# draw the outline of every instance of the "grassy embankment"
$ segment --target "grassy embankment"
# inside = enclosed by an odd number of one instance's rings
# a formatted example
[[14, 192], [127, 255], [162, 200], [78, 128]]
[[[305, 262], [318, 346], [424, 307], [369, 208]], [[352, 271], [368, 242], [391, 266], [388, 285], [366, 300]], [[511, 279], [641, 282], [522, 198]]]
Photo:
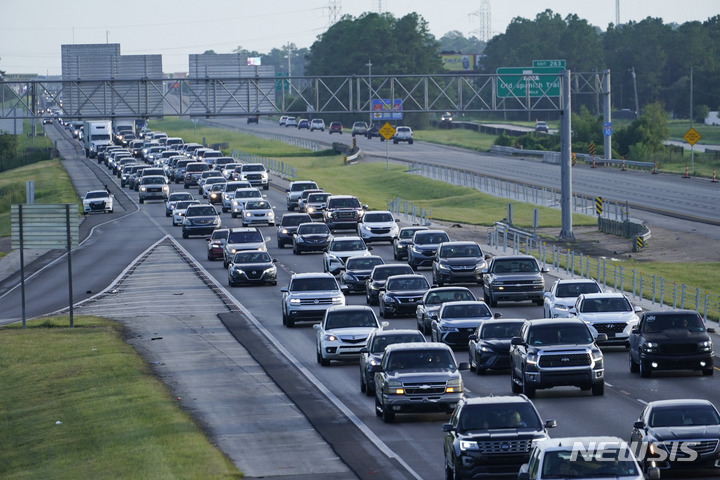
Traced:
[[70, 329], [68, 316], [29, 321], [25, 330], [16, 325], [0, 328], [0, 411], [2, 415], [0, 442], [0, 477], [6, 480], [47, 478], [71, 480], [85, 478], [210, 479], [242, 478], [242, 474], [206, 437], [199, 427], [180, 409], [163, 383], [154, 377], [146, 364], [123, 339], [122, 326], [113, 322], [95, 317], [75, 316], [75, 328]]

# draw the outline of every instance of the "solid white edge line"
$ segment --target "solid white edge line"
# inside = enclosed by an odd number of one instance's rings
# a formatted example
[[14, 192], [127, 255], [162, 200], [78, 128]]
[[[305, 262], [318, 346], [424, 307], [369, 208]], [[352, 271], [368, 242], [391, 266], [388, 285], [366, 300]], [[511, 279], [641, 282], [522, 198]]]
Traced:
[[423, 477], [416, 472], [391, 449], [344, 404], [275, 338], [239, 301], [235, 298], [200, 264], [182, 246], [176, 239], [170, 237], [171, 241], [190, 258], [197, 268], [203, 272], [206, 276], [217, 288], [221, 289], [232, 302], [295, 367], [358, 427], [368, 439], [372, 442], [389, 458], [395, 459], [412, 475], [418, 480], [422, 480]]

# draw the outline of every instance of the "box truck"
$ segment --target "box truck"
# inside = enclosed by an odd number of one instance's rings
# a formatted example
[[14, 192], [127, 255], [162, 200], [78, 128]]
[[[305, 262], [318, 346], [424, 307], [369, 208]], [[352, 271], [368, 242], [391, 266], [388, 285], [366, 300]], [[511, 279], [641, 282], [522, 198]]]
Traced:
[[116, 119], [113, 123], [113, 140], [116, 145], [122, 145], [123, 136], [127, 133], [135, 134], [135, 119]]
[[112, 122], [109, 120], [95, 120], [83, 122], [83, 141], [87, 158], [92, 158], [96, 157], [99, 149], [103, 149], [112, 144]]

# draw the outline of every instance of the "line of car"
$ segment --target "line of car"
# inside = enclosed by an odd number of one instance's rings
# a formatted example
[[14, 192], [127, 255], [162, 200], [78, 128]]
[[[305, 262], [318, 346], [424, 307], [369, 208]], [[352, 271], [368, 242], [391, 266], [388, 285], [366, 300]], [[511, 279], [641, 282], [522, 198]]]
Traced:
[[[375, 399], [375, 413], [386, 422], [392, 422], [397, 414], [413, 412], [437, 412], [451, 415], [450, 423], [443, 425], [445, 440], [445, 471], [449, 479], [519, 473], [520, 478], [541, 478], [546, 459], [568, 446], [558, 439], [548, 439], [547, 431], [556, 422], [540, 420], [531, 400], [537, 389], [572, 384], [602, 396], [604, 389], [604, 365], [599, 343], [630, 345], [630, 368], [648, 377], [652, 371], [678, 365], [659, 358], [668, 353], [659, 339], [645, 338], [654, 328], [665, 336], [670, 331], [694, 342], [709, 363], [680, 364], [682, 368], [702, 368], [703, 373], [712, 374], [712, 345], [701, 319], [690, 312], [669, 312], [669, 320], [657, 312], [642, 312], [624, 307], [616, 320], [591, 316], [590, 305], [627, 299], [620, 294], [598, 291], [587, 280], [559, 281], [545, 293], [544, 270], [533, 257], [522, 255], [492, 257], [484, 254], [478, 243], [452, 241], [445, 231], [422, 226], [399, 227], [390, 212], [371, 211], [354, 196], [324, 193], [314, 181], [293, 181], [286, 192], [287, 213], [277, 222], [264, 219], [262, 225], [276, 226], [277, 247], [292, 245], [294, 254], [321, 252], [323, 271], [293, 274], [281, 293], [282, 322], [287, 328], [304, 321], [314, 322], [317, 363], [324, 367], [333, 361], [359, 361], [360, 390]], [[209, 260], [224, 260], [230, 286], [277, 284], [277, 261], [266, 251], [269, 240], [256, 226], [225, 228], [210, 198], [214, 190], [208, 188], [208, 203], [201, 203], [188, 192], [170, 193], [166, 203], [166, 216], [181, 219], [184, 239], [196, 234], [207, 238]], [[509, 370], [513, 396], [466, 398], [461, 371], [471, 369], [480, 374], [490, 370]], [[527, 301], [542, 305], [547, 319], [505, 319], [490, 310], [500, 301]], [[505, 423], [464, 428], [464, 422], [479, 422], [478, 416], [492, 410], [504, 411]], [[646, 433], [654, 423], [645, 411], [633, 430], [633, 437], [665, 444]], [[392, 243], [394, 259], [405, 263], [387, 263], [372, 252], [371, 241]], [[677, 463], [646, 457], [636, 469], [654, 476], [656, 467], [678, 467]], [[387, 327], [394, 316], [416, 316], [417, 330], [394, 330]], [[268, 202], [255, 186], [242, 186], [231, 193], [254, 189], [257, 200], [248, 200], [231, 216], [241, 216], [251, 201]], [[346, 305], [346, 294], [364, 293], [367, 305]], [[720, 461], [717, 450], [700, 454], [699, 465]], [[482, 284], [483, 299], [477, 299], [466, 286], [452, 284]], [[468, 348], [468, 362], [457, 362], [454, 349]], [[676, 409], [692, 411], [692, 402], [676, 401]], [[688, 341], [670, 350], [687, 356]], [[417, 269], [432, 269], [432, 285]], [[702, 425], [720, 427], [717, 418]], [[378, 302], [380, 322], [371, 307]], [[335, 235], [338, 230], [350, 230], [352, 235]], [[492, 438], [491, 432], [503, 432], [502, 439]], [[719, 435], [706, 427], [710, 438]], [[526, 426], [518, 428], [517, 415]], [[676, 323], [684, 318], [690, 327]]]

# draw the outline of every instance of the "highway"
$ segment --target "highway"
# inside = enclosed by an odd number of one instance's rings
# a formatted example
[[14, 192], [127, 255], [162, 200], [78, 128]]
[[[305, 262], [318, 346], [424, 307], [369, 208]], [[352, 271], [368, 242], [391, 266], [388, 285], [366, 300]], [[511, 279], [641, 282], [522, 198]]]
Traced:
[[[116, 178], [107, 176], [107, 170], [92, 160], [75, 157], [73, 168], [84, 170], [87, 177], [110, 182], [118, 205], [113, 215], [93, 215], [89, 221], [96, 224], [92, 233], [72, 255], [75, 302], [91, 297], [122, 273], [126, 266], [151, 245], [167, 235], [171, 236], [234, 298], [238, 301], [360, 422], [411, 468], [412, 477], [431, 479], [443, 478], [442, 424], [448, 420], [446, 415], [398, 415], [395, 424], [385, 424], [375, 416], [373, 399], [360, 393], [358, 364], [334, 364], [323, 368], [316, 362], [314, 331], [308, 323], [293, 329], [282, 327], [280, 311], [280, 287], [285, 286], [292, 272], [319, 271], [322, 267], [320, 254], [293, 255], [291, 249], [277, 249], [274, 240], [275, 227], [261, 227], [272, 256], [278, 259], [279, 276], [277, 287], [227, 287], [227, 276], [221, 262], [211, 262], [206, 259], [206, 241], [201, 238], [181, 239], [180, 227], [173, 227], [164, 212], [164, 204], [158, 201], [138, 206], [136, 194], [120, 188]], [[662, 373], [645, 380], [629, 372], [627, 351], [620, 349], [605, 349], [606, 373], [605, 395], [598, 398], [574, 388], [561, 388], [539, 391], [534, 402], [544, 420], [557, 419], [558, 427], [550, 432], [552, 436], [613, 435], [628, 439], [632, 424], [647, 401], [682, 397], [705, 398], [719, 404], [718, 376], [707, 377], [683, 372]], [[67, 265], [59, 260], [28, 280], [28, 317], [36, 316], [64, 308], [67, 303]], [[390, 144], [393, 155], [401, 159], [421, 158], [438, 161], [441, 157], [457, 166], [463, 164], [499, 168], [498, 158], [417, 143], [413, 146]], [[468, 371], [464, 375], [467, 395], [511, 395], [508, 372], [498, 372], [480, 376]], [[668, 180], [668, 184], [688, 187], [687, 195], [677, 194], [677, 200], [685, 200], [677, 210], [694, 211], [694, 204], [702, 215], [720, 217], [708, 204], [703, 206], [699, 196], [690, 197], [692, 192], [718, 199], [717, 193]], [[15, 321], [20, 317], [19, 289], [2, 285], [0, 323]], [[542, 308], [529, 304], [502, 304], [494, 310], [502, 313], [505, 318], [534, 318], [542, 316]], [[274, 183], [266, 195], [280, 217], [285, 210], [284, 183]], [[640, 179], [628, 178], [625, 189], [615, 181], [616, 191], [636, 200]], [[359, 139], [361, 146], [371, 154], [384, 155], [385, 144]], [[388, 262], [393, 262], [391, 246], [373, 244], [373, 253], [380, 255]], [[415, 328], [415, 318], [398, 318], [390, 320], [392, 328]], [[517, 160], [507, 160], [502, 167], [502, 173], [512, 177], [520, 174], [508, 166]], [[224, 226], [240, 226], [240, 221], [222, 213]], [[348, 296], [348, 304], [364, 304], [364, 296]], [[455, 355], [459, 361], [466, 361], [467, 351], [458, 350]], [[684, 475], [664, 478], [708, 478], [701, 475]], [[647, 186], [660, 199], [662, 188]], [[545, 168], [544, 176], [549, 180], [555, 176]], [[482, 298], [479, 287], [472, 286], [477, 297]], [[536, 182], [541, 175], [526, 174]], [[421, 269], [422, 273], [430, 278], [429, 269]], [[268, 128], [266, 121], [256, 128]], [[657, 178], [648, 176], [648, 185]], [[182, 191], [182, 184], [172, 188]]]

